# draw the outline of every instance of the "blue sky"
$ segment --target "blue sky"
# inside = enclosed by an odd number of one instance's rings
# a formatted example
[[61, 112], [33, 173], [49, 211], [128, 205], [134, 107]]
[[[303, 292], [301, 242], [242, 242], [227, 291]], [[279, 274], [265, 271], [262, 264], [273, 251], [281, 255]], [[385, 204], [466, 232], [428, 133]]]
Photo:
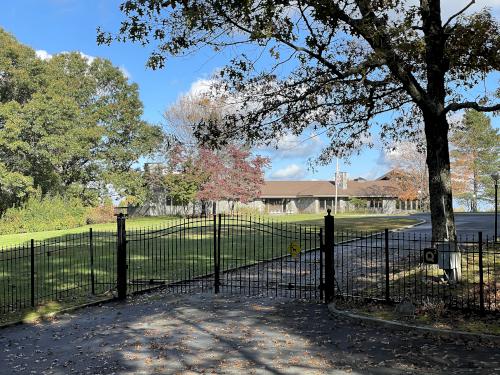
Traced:
[[[207, 49], [189, 57], [170, 59], [163, 70], [153, 71], [146, 68], [145, 63], [149, 50], [141, 46], [130, 44], [114, 44], [109, 47], [96, 45], [96, 27], [101, 26], [106, 30], [116, 31], [121, 15], [118, 8], [120, 1], [100, 0], [1, 0], [0, 26], [16, 36], [18, 40], [34, 49], [53, 54], [64, 51], [79, 51], [87, 55], [107, 58], [129, 75], [130, 79], [139, 84], [141, 98], [145, 106], [144, 119], [154, 123], [162, 122], [162, 113], [181, 94], [189, 91], [211, 76], [213, 72], [225, 65], [230, 57], [226, 52], [215, 54]], [[298, 137], [288, 137], [281, 142], [283, 148], [277, 151], [266, 149], [257, 151], [272, 158], [272, 168], [266, 172], [267, 178], [306, 179], [331, 179], [334, 173], [335, 163], [325, 167], [319, 167], [316, 171], [308, 170], [307, 160], [319, 152], [322, 144], [328, 141], [320, 137], [306, 141], [308, 134]], [[372, 178], [384, 173], [389, 168], [384, 157], [384, 153], [378, 148], [365, 150], [358, 156], [352, 157], [349, 165], [341, 161], [341, 170], [347, 171], [350, 176], [363, 176]], [[497, 16], [500, 10], [500, 0], [478, 0], [478, 5], [492, 6]], [[498, 75], [488, 80], [488, 84], [498, 84]], [[466, 0], [454, 0], [453, 5], [457, 7]], [[495, 127], [500, 126], [500, 119], [494, 118]], [[455, 9], [445, 9], [445, 13], [453, 11]], [[443, 1], [444, 4], [452, 2]]]

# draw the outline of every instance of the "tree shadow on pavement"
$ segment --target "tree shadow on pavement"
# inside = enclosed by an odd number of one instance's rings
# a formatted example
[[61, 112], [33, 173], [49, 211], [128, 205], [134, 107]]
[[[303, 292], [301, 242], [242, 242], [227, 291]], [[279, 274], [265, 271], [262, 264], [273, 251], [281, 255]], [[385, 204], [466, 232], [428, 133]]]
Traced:
[[325, 305], [274, 298], [217, 296], [210, 294], [173, 295], [164, 291], [132, 298], [123, 303], [114, 302], [84, 309], [36, 325], [25, 325], [3, 329], [0, 333], [0, 360], [10, 373], [69, 374], [158, 374], [199, 373], [324, 374], [407, 374], [494, 373], [500, 369], [500, 355], [494, 343], [470, 339], [442, 338], [433, 335], [389, 329], [381, 326], [366, 326], [356, 321], [331, 317]]

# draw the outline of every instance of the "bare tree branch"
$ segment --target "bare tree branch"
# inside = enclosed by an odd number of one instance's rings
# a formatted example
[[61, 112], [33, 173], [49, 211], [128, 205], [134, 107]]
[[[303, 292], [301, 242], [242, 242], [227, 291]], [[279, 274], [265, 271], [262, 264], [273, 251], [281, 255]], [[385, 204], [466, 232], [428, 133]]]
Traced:
[[500, 109], [500, 103], [495, 105], [489, 106], [482, 106], [475, 102], [464, 102], [462, 103], [451, 103], [445, 107], [445, 108], [444, 112], [447, 113], [451, 111], [455, 111], [463, 109], [473, 109], [480, 112], [488, 112], [499, 111]]
[[475, 0], [471, 0], [464, 8], [450, 17], [443, 26], [443, 29], [447, 29], [446, 28], [450, 23], [451, 21], [457, 17], [465, 12], [468, 8], [474, 4], [475, 4]]

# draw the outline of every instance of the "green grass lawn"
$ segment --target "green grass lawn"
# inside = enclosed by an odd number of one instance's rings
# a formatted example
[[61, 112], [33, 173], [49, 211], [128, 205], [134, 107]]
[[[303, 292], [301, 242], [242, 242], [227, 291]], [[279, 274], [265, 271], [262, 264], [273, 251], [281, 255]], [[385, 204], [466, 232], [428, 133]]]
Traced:
[[[409, 217], [393, 217], [386, 215], [365, 215], [344, 214], [335, 216], [335, 225], [336, 231], [380, 231], [386, 228], [390, 229], [394, 229], [409, 225], [414, 224], [418, 221]], [[116, 223], [111, 223], [88, 225], [72, 229], [2, 235], [0, 235], [0, 247], [8, 247], [27, 243], [32, 239], [38, 241], [57, 238], [70, 234], [88, 233], [90, 228], [96, 231], [116, 231]], [[295, 215], [263, 216], [262, 220], [270, 220], [274, 222], [282, 222], [300, 224], [314, 226], [323, 226], [324, 219], [324, 215], [310, 214], [297, 214]], [[165, 225], [180, 219], [171, 217], [132, 217], [127, 220], [127, 229], [145, 228]]]
[[[35, 240], [34, 259], [35, 281], [35, 304], [43, 306], [55, 303], [64, 306], [90, 301], [100, 298], [115, 287], [116, 273], [116, 232], [115, 223], [92, 225], [93, 236], [91, 242], [89, 226], [67, 230], [0, 236], [4, 249], [0, 253], [0, 313], [4, 315], [3, 320], [18, 317], [19, 313], [31, 310], [31, 267], [30, 238]], [[132, 218], [127, 220], [127, 255], [129, 291], [149, 288], [149, 281], [171, 283], [213, 273], [214, 229], [212, 219]], [[291, 242], [296, 241], [303, 251], [319, 247], [318, 227], [323, 223], [323, 215], [289, 215], [256, 219], [246, 218], [226, 218], [221, 227], [221, 269], [226, 270], [286, 255]], [[397, 218], [386, 216], [352, 216], [336, 217], [336, 230], [365, 231], [378, 231], [388, 228], [392, 229], [416, 222], [409, 218]], [[91, 252], [93, 257], [93, 266], [91, 266]], [[96, 293], [92, 294], [92, 284]], [[94, 275], [92, 283], [91, 269]]]

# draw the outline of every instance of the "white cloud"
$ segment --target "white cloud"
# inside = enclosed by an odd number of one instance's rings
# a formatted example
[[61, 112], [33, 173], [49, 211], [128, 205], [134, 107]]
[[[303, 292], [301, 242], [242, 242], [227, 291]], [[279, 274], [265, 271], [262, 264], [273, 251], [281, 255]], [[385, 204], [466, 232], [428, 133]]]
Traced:
[[48, 60], [52, 58], [53, 56], [53, 55], [44, 50], [36, 50], [35, 53], [37, 58], [38, 58], [42, 60]]
[[291, 164], [279, 170], [278, 170], [271, 174], [271, 178], [280, 180], [281, 179], [302, 179], [305, 175], [305, 169], [302, 167], [296, 164]]
[[126, 78], [130, 80], [132, 77], [131, 73], [122, 65], [119, 68], [119, 69]]
[[[442, 9], [443, 19], [452, 15], [456, 13], [465, 7], [471, 0], [454, 0], [452, 1], [442, 1]], [[500, 10], [500, 0], [477, 0], [475, 4], [468, 8], [465, 14], [469, 14], [477, 12], [486, 7], [492, 8], [493, 12], [494, 11]]]
[[318, 135], [312, 133], [310, 134], [304, 133], [300, 136], [291, 134], [287, 134], [278, 139], [274, 145], [275, 146], [262, 146], [257, 149], [273, 154], [273, 157], [280, 158], [303, 158], [310, 157], [320, 152], [323, 143]]
[[188, 94], [195, 96], [209, 92], [211, 87], [214, 82], [213, 80], [207, 79], [198, 79], [192, 83], [189, 91]]
[[[42, 60], [47, 60], [51, 59], [54, 55], [49, 53], [45, 50], [37, 50], [35, 51], [36, 57], [37, 57]], [[90, 64], [97, 58], [94, 56], [88, 55], [82, 52], [78, 52], [82, 58], [86, 59], [89, 64]], [[67, 54], [71, 52], [65, 51], [61, 51], [60, 54]]]
[[[79, 52], [80, 56], [85, 59], [87, 60], [88, 64], [92, 64], [92, 62], [97, 58], [94, 56], [88, 55], [82, 52]], [[60, 52], [63, 53], [69, 53], [67, 52]]]

